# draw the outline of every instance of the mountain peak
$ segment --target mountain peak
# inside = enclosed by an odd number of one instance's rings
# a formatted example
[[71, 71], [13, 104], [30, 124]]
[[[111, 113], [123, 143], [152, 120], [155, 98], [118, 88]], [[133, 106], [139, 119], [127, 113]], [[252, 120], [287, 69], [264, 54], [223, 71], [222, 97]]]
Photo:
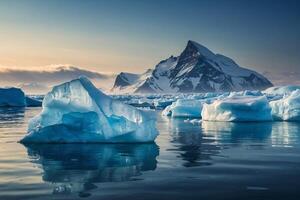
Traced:
[[[122, 91], [143, 92], [151, 93], [156, 92], [162, 93], [185, 92], [216, 92], [265, 89], [273, 85], [271, 82], [260, 74], [254, 71], [241, 67], [230, 58], [219, 54], [214, 53], [204, 46], [196, 42], [189, 40], [183, 52], [177, 57], [172, 56], [158, 63], [153, 71], [146, 75], [143, 74], [136, 78], [137, 81], [127, 81], [127, 83], [122, 85], [124, 87], [118, 87], [116, 91], [121, 91], [118, 89], [122, 89]], [[121, 82], [121, 80], [115, 80]]]
[[187, 44], [186, 49], [189, 48], [191, 48], [195, 50], [201, 54], [199, 55], [202, 55], [207, 58], [210, 58], [211, 59], [215, 57], [215, 54], [206, 47], [194, 41], [190, 40], [189, 40]]

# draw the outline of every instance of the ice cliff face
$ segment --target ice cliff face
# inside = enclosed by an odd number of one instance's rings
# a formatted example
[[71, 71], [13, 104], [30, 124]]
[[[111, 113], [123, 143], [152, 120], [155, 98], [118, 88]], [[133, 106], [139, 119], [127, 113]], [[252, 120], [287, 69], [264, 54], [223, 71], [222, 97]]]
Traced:
[[172, 56], [156, 65], [154, 70], [151, 70], [141, 75], [124, 73], [121, 73], [117, 76], [114, 87], [111, 91], [120, 92], [153, 93], [193, 92], [219, 92], [230, 91], [253, 90], [262, 90], [272, 86], [272, 83], [260, 74], [254, 71], [247, 69], [241, 67], [231, 59], [223, 55], [213, 53], [205, 47], [193, 41], [188, 41], [187, 45], [183, 52], [177, 57]]

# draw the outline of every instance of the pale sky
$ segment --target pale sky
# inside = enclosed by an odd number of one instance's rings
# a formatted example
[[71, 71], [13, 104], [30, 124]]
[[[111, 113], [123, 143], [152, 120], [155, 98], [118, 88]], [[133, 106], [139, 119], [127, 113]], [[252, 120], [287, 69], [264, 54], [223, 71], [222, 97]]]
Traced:
[[299, 63], [300, 59], [300, 11], [300, 1], [294, 0], [285, 1], [275, 0], [256, 0], [252, 1], [240, 0], [177, 0], [173, 1], [163, 0], [127, 0], [93, 1], [67, 0], [63, 1], [57, 0], [46, 1], [34, 0], [19, 1], [15, 0], [0, 1], [0, 42], [0, 68], [11, 68], [45, 70], [46, 66], [56, 64], [68, 64], [92, 71], [117, 73], [121, 71], [136, 72], [142, 72], [149, 68], [153, 68], [158, 62], [172, 55], [179, 55], [184, 48], [188, 40], [194, 40], [204, 45], [216, 53], [221, 53], [232, 58], [240, 65], [274, 77], [288, 71], [294, 76], [300, 75]]

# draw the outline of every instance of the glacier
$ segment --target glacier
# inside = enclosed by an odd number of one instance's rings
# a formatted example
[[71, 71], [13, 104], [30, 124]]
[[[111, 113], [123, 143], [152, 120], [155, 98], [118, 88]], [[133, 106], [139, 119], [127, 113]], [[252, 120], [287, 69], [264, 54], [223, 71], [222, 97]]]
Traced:
[[288, 94], [284, 95], [282, 99], [272, 101], [271, 100], [270, 105], [272, 109], [272, 115], [274, 119], [275, 120], [294, 121], [300, 121], [300, 89], [298, 89]]
[[113, 99], [100, 91], [85, 77], [81, 77], [54, 87], [44, 98], [42, 108], [42, 112], [34, 118], [30, 120], [28, 127], [28, 134], [19, 142], [26, 143], [93, 143], [97, 142], [118, 143], [153, 142], [158, 134], [156, 127], [156, 121], [155, 117], [152, 113], [139, 110], [134, 107]]
[[204, 104], [201, 115], [203, 120], [210, 121], [229, 121], [234, 122], [239, 121], [243, 122], [252, 121], [272, 121], [271, 109], [268, 100], [265, 96], [260, 96], [244, 95], [233, 93], [227, 97], [223, 99], [217, 100], [210, 104]]

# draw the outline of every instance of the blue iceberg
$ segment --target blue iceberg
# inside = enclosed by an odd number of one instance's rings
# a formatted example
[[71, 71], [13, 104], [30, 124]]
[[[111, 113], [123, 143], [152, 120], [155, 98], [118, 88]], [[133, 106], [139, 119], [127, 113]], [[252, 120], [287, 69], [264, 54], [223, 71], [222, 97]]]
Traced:
[[25, 107], [26, 105], [25, 95], [23, 91], [22, 90], [18, 88], [13, 88], [14, 87], [10, 88], [0, 88], [0, 106], [3, 107], [11, 107], [9, 106], [16, 107]]
[[45, 97], [43, 101], [43, 110], [39, 115], [30, 120], [28, 128], [28, 134], [20, 141], [23, 143], [93, 143], [97, 142], [116, 143], [153, 142], [158, 134], [156, 127], [156, 120], [153, 114], [142, 111], [113, 99], [100, 91], [84, 76], [79, 78], [54, 87]]

